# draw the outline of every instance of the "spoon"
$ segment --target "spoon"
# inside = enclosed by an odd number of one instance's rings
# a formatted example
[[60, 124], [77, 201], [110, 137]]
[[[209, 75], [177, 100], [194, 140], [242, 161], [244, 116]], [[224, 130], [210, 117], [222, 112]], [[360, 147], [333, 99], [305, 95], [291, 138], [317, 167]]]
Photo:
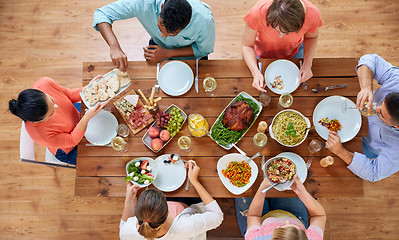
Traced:
[[265, 193], [266, 192], [273, 187], [274, 187], [279, 184], [283, 184], [288, 180], [284, 179], [281, 179], [279, 182], [275, 183], [272, 185], [262, 190], [262, 193]]
[[251, 160], [255, 159], [255, 158], [260, 156], [260, 152], [256, 153], [253, 157], [249, 158], [247, 156], [247, 160], [245, 160], [248, 164]]

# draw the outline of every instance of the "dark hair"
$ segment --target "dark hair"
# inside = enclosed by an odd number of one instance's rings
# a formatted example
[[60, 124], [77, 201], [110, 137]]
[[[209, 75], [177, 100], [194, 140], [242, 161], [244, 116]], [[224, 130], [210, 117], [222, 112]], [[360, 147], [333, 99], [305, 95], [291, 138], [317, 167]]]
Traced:
[[159, 231], [159, 227], [165, 222], [168, 216], [168, 207], [166, 199], [161, 191], [154, 189], [148, 189], [142, 193], [138, 199], [135, 212], [139, 225], [138, 232], [144, 237], [148, 239], [154, 239]]
[[160, 16], [162, 19], [161, 23], [165, 28], [168, 33], [176, 33], [179, 31], [184, 29], [189, 23], [191, 19], [192, 11], [191, 5], [185, 0], [165, 0], [164, 4], [161, 11]]
[[301, 229], [299, 229], [293, 226], [288, 226], [290, 227], [282, 228], [278, 228], [273, 230], [273, 238], [272, 236], [271, 240], [306, 240], [308, 239], [305, 232]]
[[11, 113], [17, 116], [26, 122], [26, 121], [35, 122], [43, 120], [44, 117], [48, 110], [48, 105], [46, 99], [46, 94], [40, 90], [34, 89], [26, 89], [19, 94], [17, 100], [13, 99], [9, 101], [9, 109]]
[[393, 93], [389, 93], [385, 98], [385, 103], [390, 116], [392, 117], [392, 121], [393, 125], [398, 126], [399, 126], [399, 92], [391, 92]]
[[274, 0], [273, 2], [267, 10], [266, 21], [267, 26], [271, 26], [274, 28], [279, 28], [279, 30], [285, 33], [298, 32], [302, 28], [305, 18], [305, 13], [304, 8], [300, 0]]

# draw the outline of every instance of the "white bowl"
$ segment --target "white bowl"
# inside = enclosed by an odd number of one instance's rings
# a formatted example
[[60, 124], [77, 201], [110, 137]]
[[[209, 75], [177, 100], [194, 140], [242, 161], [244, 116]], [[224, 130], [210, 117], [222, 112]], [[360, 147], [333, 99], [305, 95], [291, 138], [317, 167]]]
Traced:
[[283, 110], [276, 114], [272, 121], [272, 122], [269, 127], [269, 133], [271, 137], [272, 138], [282, 145], [288, 147], [295, 147], [301, 144], [307, 137], [309, 130], [306, 131], [305, 136], [302, 141], [297, 144], [293, 145], [286, 145], [282, 143], [277, 140], [273, 133], [272, 127], [276, 117], [281, 113], [284, 112], [289, 111], [298, 113], [306, 122], [307, 126], [308, 129], [311, 126], [310, 121], [310, 120], [301, 113], [298, 111], [291, 109], [285, 109], [287, 110]]
[[345, 97], [339, 96], [331, 96], [326, 98], [319, 102], [314, 110], [313, 115], [313, 122], [316, 131], [323, 139], [327, 140], [328, 138], [329, 131], [326, 127], [321, 125], [318, 121], [322, 118], [328, 117], [330, 120], [337, 119], [342, 125], [341, 129], [337, 132], [341, 139], [342, 143], [348, 142], [356, 136], [360, 130], [362, 122], [361, 113], [356, 109], [343, 109], [343, 104], [346, 104], [347, 108], [356, 108], [356, 105], [349, 99]]
[[239, 195], [243, 193], [249, 189], [254, 183], [255, 182], [258, 175], [258, 168], [255, 162], [252, 159], [249, 163], [250, 168], [251, 166], [251, 176], [249, 180], [249, 183], [242, 187], [237, 187], [230, 183], [229, 179], [224, 176], [222, 172], [223, 169], [226, 169], [230, 162], [240, 162], [248, 158], [238, 153], [232, 153], [223, 156], [220, 158], [217, 164], [217, 171], [220, 179], [224, 186], [232, 193], [236, 195]]
[[[296, 167], [296, 173], [300, 179], [302, 183], [306, 180], [308, 171], [304, 160], [302, 157], [295, 153], [289, 152], [283, 152], [272, 158], [266, 161], [264, 165], [262, 166], [261, 166], [265, 177], [267, 177], [270, 183], [273, 184], [269, 179], [267, 174], [266, 167], [270, 163], [272, 159], [283, 157], [290, 159], [295, 165]], [[280, 191], [291, 190], [291, 185], [293, 181], [293, 180], [283, 184], [279, 184], [273, 187], [276, 189]]]
[[[299, 85], [299, 69], [296, 64], [288, 60], [277, 60], [271, 63], [267, 68], [264, 75], [266, 84], [268, 88], [276, 94], [291, 93], [295, 91]], [[284, 85], [283, 89], [273, 88], [270, 83], [274, 81], [275, 77], [280, 75]]]
[[152, 175], [154, 175], [154, 179], [151, 183], [147, 184], [140, 184], [134, 181], [130, 181], [134, 184], [138, 184], [140, 188], [141, 187], [145, 187], [148, 186], [154, 182], [157, 176], [158, 171], [156, 162], [151, 158], [147, 157], [138, 157], [140, 158], [136, 158], [130, 161], [126, 164], [126, 173], [127, 177], [129, 174], [128, 170], [128, 166], [132, 163], [134, 163], [141, 160], [147, 160], [152, 169], [151, 172]]
[[87, 140], [93, 145], [102, 146], [109, 144], [112, 140], [117, 134], [117, 130], [118, 122], [115, 116], [110, 112], [105, 110], [101, 110], [100, 112], [90, 119], [87, 125], [85, 136]]

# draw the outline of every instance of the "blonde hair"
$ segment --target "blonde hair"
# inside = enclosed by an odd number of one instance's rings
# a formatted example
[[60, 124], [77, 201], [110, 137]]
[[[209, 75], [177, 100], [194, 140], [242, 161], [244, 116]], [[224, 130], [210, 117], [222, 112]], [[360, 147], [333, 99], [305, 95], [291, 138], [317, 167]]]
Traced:
[[156, 189], [148, 189], [142, 193], [138, 199], [135, 212], [139, 225], [138, 232], [144, 237], [151, 240], [155, 238], [160, 230], [160, 226], [166, 221], [168, 214], [168, 208], [166, 199], [163, 194], [163, 193]]
[[291, 227], [284, 228], [280, 228], [274, 229], [273, 234], [273, 238], [272, 236], [271, 240], [308, 240], [308, 239], [305, 232], [301, 229], [295, 228], [297, 227], [289, 226]]

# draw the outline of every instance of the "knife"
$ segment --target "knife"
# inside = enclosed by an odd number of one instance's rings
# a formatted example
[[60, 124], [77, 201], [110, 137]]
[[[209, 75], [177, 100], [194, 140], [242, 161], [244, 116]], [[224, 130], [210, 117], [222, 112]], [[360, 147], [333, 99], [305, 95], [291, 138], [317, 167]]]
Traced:
[[346, 83], [338, 85], [324, 87], [314, 88], [311, 90], [316, 93], [320, 92], [324, 92], [328, 90], [334, 89], [347, 87], [347, 84]]
[[195, 85], [195, 89], [198, 94], [198, 59], [196, 59], [196, 70]]

